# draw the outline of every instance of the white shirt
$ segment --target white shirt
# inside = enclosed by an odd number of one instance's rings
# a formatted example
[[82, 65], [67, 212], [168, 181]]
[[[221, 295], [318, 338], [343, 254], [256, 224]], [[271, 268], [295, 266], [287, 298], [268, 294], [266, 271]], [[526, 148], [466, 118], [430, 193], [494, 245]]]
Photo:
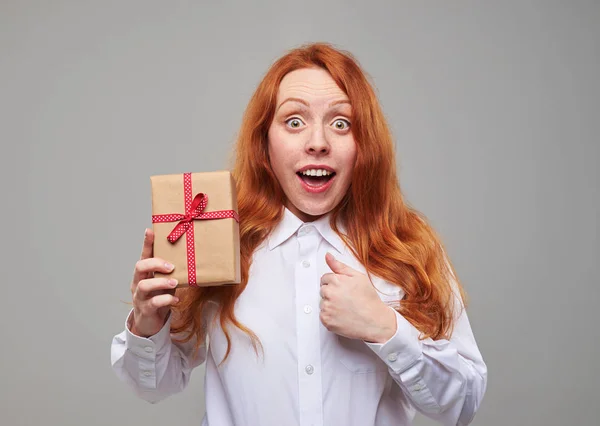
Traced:
[[[330, 227], [328, 215], [312, 223], [304, 223], [285, 208], [284, 218], [254, 254], [247, 287], [236, 302], [235, 311], [238, 320], [257, 334], [265, 351], [257, 357], [248, 336], [231, 325], [232, 346], [228, 361], [218, 367], [225, 354], [227, 343], [218, 321], [213, 324], [210, 320], [215, 311], [203, 313], [208, 321], [207, 340], [195, 359], [191, 351], [194, 342], [183, 344], [172, 342], [169, 330], [171, 317], [157, 334], [148, 338], [137, 337], [129, 331], [130, 312], [123, 331], [113, 338], [110, 359], [116, 374], [142, 398], [154, 403], [186, 388], [192, 369], [206, 362], [205, 391], [206, 411], [202, 426], [366, 426], [411, 425], [416, 409], [444, 425], [466, 425], [472, 420], [483, 398], [487, 383], [487, 369], [476, 344], [466, 313], [460, 314], [451, 340], [418, 340], [419, 331], [397, 312], [397, 333], [383, 345], [344, 338], [328, 331], [319, 320], [320, 276], [331, 271], [325, 262], [325, 254], [329, 251], [340, 261], [361, 272], [365, 270]], [[400, 288], [374, 276], [373, 282], [383, 300], [392, 308], [404, 295]]]

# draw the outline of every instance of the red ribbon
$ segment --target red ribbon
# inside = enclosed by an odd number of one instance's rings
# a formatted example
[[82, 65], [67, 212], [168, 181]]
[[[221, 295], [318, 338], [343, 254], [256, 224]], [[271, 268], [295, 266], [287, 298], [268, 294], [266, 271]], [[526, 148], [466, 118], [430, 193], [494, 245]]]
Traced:
[[204, 193], [198, 193], [192, 200], [192, 184], [191, 173], [183, 173], [184, 187], [185, 214], [174, 214], [152, 215], [152, 223], [178, 222], [166, 239], [173, 244], [184, 234], [186, 235], [188, 274], [188, 284], [191, 286], [196, 286], [195, 250], [194, 241], [194, 231], [193, 220], [203, 220], [232, 218], [239, 222], [238, 214], [233, 210], [223, 210], [211, 212], [204, 212], [208, 201], [208, 196]]

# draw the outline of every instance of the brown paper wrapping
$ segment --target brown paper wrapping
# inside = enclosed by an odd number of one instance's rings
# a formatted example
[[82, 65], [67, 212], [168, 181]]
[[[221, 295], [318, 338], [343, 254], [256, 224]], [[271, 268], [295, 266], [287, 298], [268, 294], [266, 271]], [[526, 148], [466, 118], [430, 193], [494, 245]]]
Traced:
[[[239, 228], [238, 222], [232, 218], [193, 221], [196, 271], [196, 283], [198, 287], [240, 284], [240, 261]], [[208, 200], [205, 212], [224, 210], [233, 210], [238, 213], [237, 194], [234, 180], [229, 170], [212, 172], [192, 173], [192, 199], [200, 192], [207, 194]], [[178, 222], [169, 222], [165, 223], [153, 223], [154, 236], [154, 256], [165, 260], [176, 266], [170, 274], [155, 273], [155, 277], [166, 277], [178, 279], [178, 287], [189, 287], [188, 276], [186, 239], [187, 232], [173, 244], [166, 239]], [[152, 215], [171, 214], [185, 214], [184, 181], [184, 174], [151, 176], [152, 208]]]

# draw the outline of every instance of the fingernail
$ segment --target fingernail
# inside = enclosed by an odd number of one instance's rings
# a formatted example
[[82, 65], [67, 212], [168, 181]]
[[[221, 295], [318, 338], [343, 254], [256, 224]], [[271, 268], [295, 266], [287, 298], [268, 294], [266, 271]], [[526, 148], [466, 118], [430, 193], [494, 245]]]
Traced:
[[174, 297], [174, 302], [177, 303], [179, 302], [179, 298], [178, 297]]
[[147, 237], [148, 230], [146, 228], [144, 232], [144, 237]]
[[168, 283], [169, 283], [170, 286], [175, 287], [178, 283], [179, 282], [175, 279], [170, 279]]
[[170, 271], [171, 270], [175, 267], [173, 265], [169, 263], [165, 263], [165, 265], [166, 269]]

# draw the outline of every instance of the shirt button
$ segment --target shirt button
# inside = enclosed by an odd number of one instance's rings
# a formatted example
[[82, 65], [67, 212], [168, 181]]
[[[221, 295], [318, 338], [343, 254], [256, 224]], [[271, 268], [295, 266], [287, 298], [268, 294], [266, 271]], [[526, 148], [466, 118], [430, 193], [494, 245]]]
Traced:
[[148, 377], [152, 375], [151, 371], [144, 371], [143, 374], [144, 376]]
[[304, 311], [306, 314], [310, 314], [312, 311], [312, 310], [311, 306], [307, 305], [305, 306], [304, 307]]
[[145, 351], [149, 353], [153, 351], [153, 348], [149, 346], [146, 346], [144, 349]]
[[312, 226], [302, 227], [298, 232], [298, 235], [302, 236], [310, 233], [312, 229]]
[[310, 267], [310, 262], [306, 260], [305, 259], [302, 263], [302, 265], [306, 268]]
[[388, 355], [388, 360], [392, 362], [396, 361], [397, 359], [397, 355], [396, 353], [392, 353]]
[[307, 365], [305, 368], [305, 370], [307, 374], [312, 375], [314, 371], [314, 367], [311, 365]]
[[422, 390], [423, 388], [423, 386], [419, 384], [418, 384], [414, 386], [413, 389], [414, 391], [418, 391], [417, 392]]

